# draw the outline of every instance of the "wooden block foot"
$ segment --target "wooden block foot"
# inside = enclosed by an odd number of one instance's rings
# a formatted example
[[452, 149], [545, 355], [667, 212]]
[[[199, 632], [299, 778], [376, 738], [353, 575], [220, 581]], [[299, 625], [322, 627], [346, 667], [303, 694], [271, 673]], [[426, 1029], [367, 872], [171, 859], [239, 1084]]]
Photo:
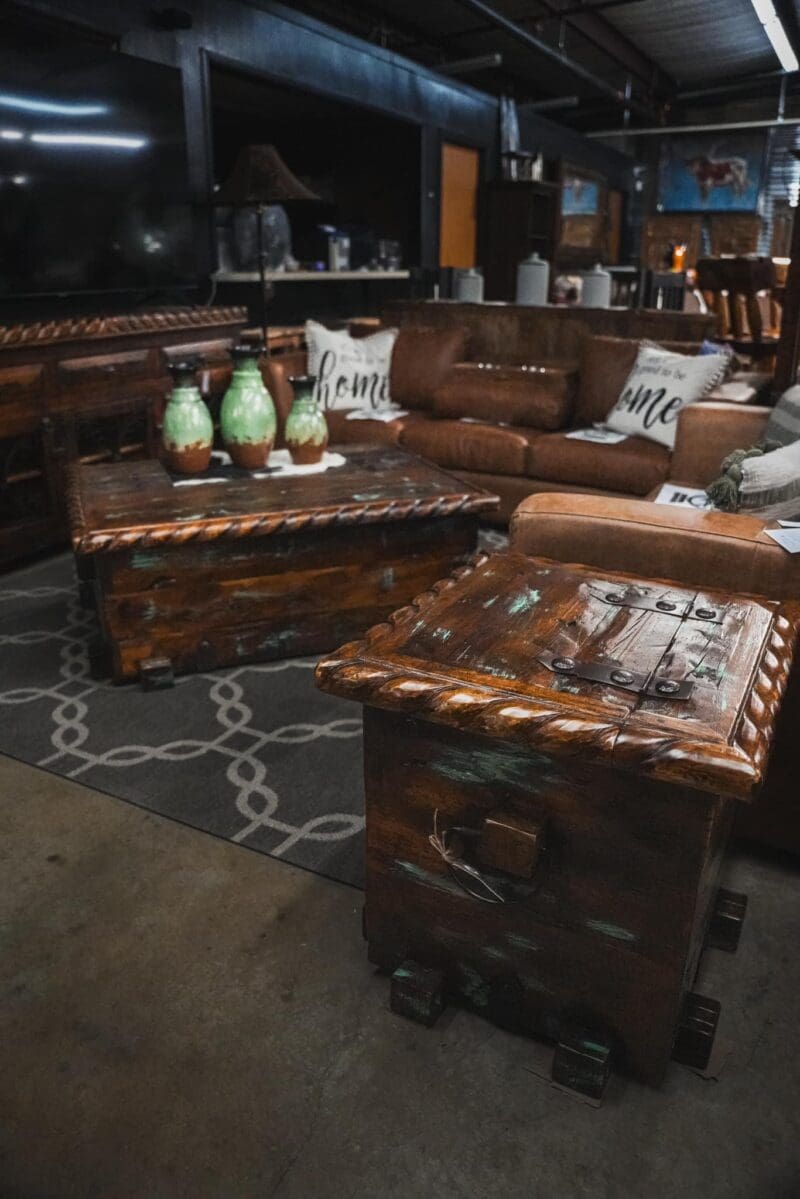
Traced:
[[554, 1082], [596, 1100], [602, 1100], [610, 1077], [613, 1053], [611, 1044], [603, 1037], [585, 1029], [565, 1029], [561, 1031], [560, 1038], [554, 1054], [551, 1077]]
[[139, 677], [144, 690], [148, 691], [171, 688], [174, 684], [174, 674], [171, 659], [164, 657], [143, 659], [139, 665]]
[[706, 938], [706, 946], [717, 948], [733, 953], [737, 950], [748, 902], [747, 895], [720, 888], [717, 893], [714, 910]]
[[81, 579], [78, 584], [78, 595], [80, 606], [84, 609], [91, 610], [95, 608], [95, 592], [93, 580], [87, 579]]
[[392, 974], [390, 1005], [392, 1011], [429, 1027], [433, 1026], [444, 1008], [444, 981], [442, 973], [438, 970], [422, 967], [417, 963], [407, 959]]
[[88, 644], [88, 657], [90, 677], [95, 680], [101, 680], [107, 678], [112, 672], [111, 656], [108, 647], [100, 638], [93, 638]]
[[707, 1067], [712, 1050], [721, 1008], [718, 1001], [691, 992], [686, 998], [673, 1049], [672, 1058], [697, 1070], [703, 1070]]

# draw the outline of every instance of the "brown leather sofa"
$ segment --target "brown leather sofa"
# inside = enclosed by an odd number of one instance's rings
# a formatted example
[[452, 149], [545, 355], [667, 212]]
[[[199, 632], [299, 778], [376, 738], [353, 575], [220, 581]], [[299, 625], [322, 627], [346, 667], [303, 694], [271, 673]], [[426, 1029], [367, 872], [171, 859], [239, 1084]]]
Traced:
[[[765, 534], [766, 524], [755, 517], [671, 507], [638, 500], [571, 494], [532, 495], [519, 506], [511, 521], [511, 549], [532, 555], [670, 581], [687, 586], [721, 589], [732, 594], [750, 594], [772, 599], [800, 600], [800, 556], [791, 556]], [[800, 660], [795, 666], [779, 721], [773, 753], [763, 791], [754, 806], [741, 806], [737, 820], [738, 833], [743, 837], [800, 855], [800, 754], [797, 747], [797, 731], [800, 726]], [[765, 420], [765, 410], [744, 410], [725, 417], [729, 446], [748, 444]], [[696, 482], [721, 449], [718, 443], [713, 447], [698, 447], [693, 464]], [[689, 420], [695, 434], [701, 434], [711, 415], [699, 404]]]
[[[474, 352], [466, 328], [424, 328], [401, 326], [392, 361], [391, 398], [410, 413], [391, 422], [347, 419], [346, 411], [327, 412], [332, 444], [373, 442], [397, 444], [502, 497], [495, 520], [506, 524], [519, 501], [536, 492], [567, 491], [623, 496], [645, 496], [669, 478], [689, 483], [695, 474], [693, 437], [680, 426], [675, 453], [651, 441], [633, 437], [616, 445], [600, 445], [567, 437], [568, 432], [604, 420], [616, 400], [635, 359], [639, 342], [625, 338], [587, 335], [581, 340], [579, 362], [544, 359], [511, 365], [463, 360]], [[267, 383], [283, 418], [291, 405], [290, 375], [306, 371], [305, 354], [292, 353], [272, 359], [266, 370]], [[696, 351], [697, 344], [662, 340], [660, 344], [686, 353]], [[714, 410], [711, 422], [720, 424], [718, 441], [723, 442], [725, 417]], [[722, 458], [719, 454], [700, 483], [710, 481]], [[508, 350], [519, 356], [516, 342]]]

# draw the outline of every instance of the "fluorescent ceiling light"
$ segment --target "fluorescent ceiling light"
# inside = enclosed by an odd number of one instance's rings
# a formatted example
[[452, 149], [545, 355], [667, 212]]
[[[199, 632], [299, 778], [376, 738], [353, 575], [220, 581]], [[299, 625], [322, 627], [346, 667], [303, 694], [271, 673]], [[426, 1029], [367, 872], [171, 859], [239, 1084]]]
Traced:
[[87, 116], [103, 114], [108, 111], [108, 106], [101, 104], [77, 104], [61, 103], [27, 97], [6, 93], [0, 93], [0, 107], [30, 112], [70, 116]]
[[768, 37], [784, 71], [791, 72], [798, 70], [799, 63], [790, 43], [783, 25], [780, 20], [774, 7], [773, 0], [751, 0], [754, 10]]
[[0, 139], [10, 141], [18, 141], [23, 139], [24, 135], [22, 131], [11, 129], [0, 129]]
[[142, 137], [127, 137], [108, 135], [76, 134], [35, 133], [31, 135], [31, 140], [36, 143], [51, 145], [116, 148], [121, 149], [140, 149], [147, 143], [147, 139]]

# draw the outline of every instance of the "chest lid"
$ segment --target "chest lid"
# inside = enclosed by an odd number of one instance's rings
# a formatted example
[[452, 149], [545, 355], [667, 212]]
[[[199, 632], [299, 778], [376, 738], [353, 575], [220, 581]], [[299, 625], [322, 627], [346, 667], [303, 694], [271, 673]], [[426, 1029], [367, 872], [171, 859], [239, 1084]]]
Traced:
[[743, 799], [751, 799], [763, 778], [776, 716], [790, 667], [800, 618], [800, 607], [689, 589], [510, 553], [479, 557], [367, 634], [319, 663], [316, 680], [323, 689], [369, 704], [530, 747], [557, 756], [572, 756]]

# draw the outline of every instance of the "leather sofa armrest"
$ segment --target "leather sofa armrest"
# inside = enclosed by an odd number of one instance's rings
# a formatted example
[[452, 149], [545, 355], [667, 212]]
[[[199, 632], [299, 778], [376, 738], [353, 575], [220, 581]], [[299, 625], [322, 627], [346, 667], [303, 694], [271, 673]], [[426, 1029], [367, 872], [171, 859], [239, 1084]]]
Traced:
[[644, 501], [565, 493], [544, 493], [530, 496], [519, 505], [511, 520], [511, 549], [526, 554], [633, 574], [644, 578], [667, 579], [686, 586], [722, 589], [733, 594], [755, 594], [774, 599], [800, 598], [800, 555], [790, 555], [764, 534], [764, 522], [754, 517], [670, 507]]
[[722, 460], [735, 449], [749, 448], [763, 439], [764, 431], [771, 409], [765, 407], [714, 402], [702, 402], [684, 407], [678, 416], [676, 439], [669, 477], [676, 482], [695, 487], [705, 487], [719, 476]]

